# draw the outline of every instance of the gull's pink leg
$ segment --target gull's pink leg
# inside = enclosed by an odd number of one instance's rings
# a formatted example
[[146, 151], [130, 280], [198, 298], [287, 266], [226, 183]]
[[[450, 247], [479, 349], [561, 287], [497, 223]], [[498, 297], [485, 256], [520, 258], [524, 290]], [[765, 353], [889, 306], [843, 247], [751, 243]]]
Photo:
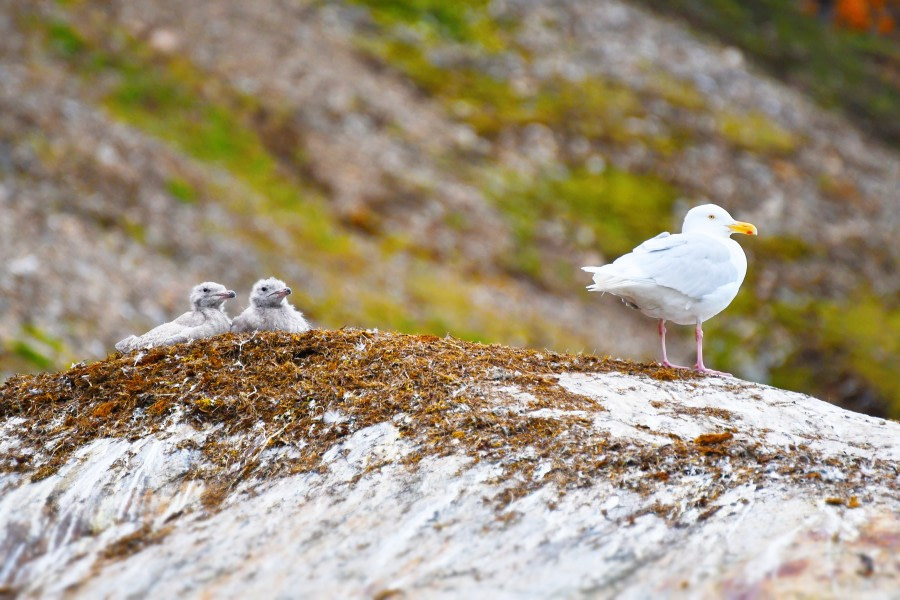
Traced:
[[658, 324], [658, 330], [661, 342], [663, 360], [662, 365], [669, 368], [686, 369], [687, 367], [672, 364], [668, 361], [667, 356], [665, 336], [666, 332], [665, 323], [664, 319], [659, 319]]
[[701, 324], [702, 323], [698, 320], [696, 324], [695, 332], [695, 336], [697, 344], [697, 362], [694, 367], [697, 371], [712, 375], [729, 376], [733, 376], [729, 373], [710, 369], [704, 366], [703, 361], [703, 355], [702, 344], [703, 334]]

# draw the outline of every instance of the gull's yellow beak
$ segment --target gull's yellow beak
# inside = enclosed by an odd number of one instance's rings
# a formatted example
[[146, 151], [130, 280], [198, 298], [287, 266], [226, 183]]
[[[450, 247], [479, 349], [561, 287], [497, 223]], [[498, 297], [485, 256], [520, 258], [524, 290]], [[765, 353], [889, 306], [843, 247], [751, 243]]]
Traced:
[[757, 229], [755, 225], [748, 223], [739, 221], [727, 226], [732, 232], [750, 235], [757, 235]]

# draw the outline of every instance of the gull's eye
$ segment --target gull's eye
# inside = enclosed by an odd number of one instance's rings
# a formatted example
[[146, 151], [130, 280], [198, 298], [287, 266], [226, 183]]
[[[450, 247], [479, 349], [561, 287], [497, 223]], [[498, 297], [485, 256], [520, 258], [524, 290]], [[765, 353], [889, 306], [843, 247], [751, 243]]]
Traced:
[[711, 214], [709, 216], [708, 214], [708, 219], [713, 220], [716, 218], [715, 215]]
[[267, 287], [263, 287], [262, 286], [261, 291], [265, 292], [269, 289]]
[[201, 290], [205, 293], [208, 293], [209, 291], [209, 289], [208, 288], [204, 288]]

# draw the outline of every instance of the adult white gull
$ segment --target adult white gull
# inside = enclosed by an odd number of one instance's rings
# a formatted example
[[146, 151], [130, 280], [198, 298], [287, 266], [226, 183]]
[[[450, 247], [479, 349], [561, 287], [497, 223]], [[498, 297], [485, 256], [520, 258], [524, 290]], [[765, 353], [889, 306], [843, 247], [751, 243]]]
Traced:
[[192, 310], [183, 314], [171, 322], [160, 325], [140, 336], [132, 335], [118, 342], [115, 347], [119, 352], [126, 353], [137, 349], [174, 344], [196, 339], [201, 339], [228, 332], [232, 323], [222, 308], [225, 300], [236, 297], [235, 291], [227, 290], [223, 285], [212, 282], [205, 282], [193, 287], [190, 296]]
[[728, 375], [708, 368], [703, 363], [702, 338], [702, 323], [725, 309], [736, 296], [747, 271], [747, 260], [741, 246], [729, 237], [734, 233], [758, 235], [754, 225], [736, 220], [724, 209], [712, 203], [692, 208], [685, 217], [681, 233], [672, 235], [665, 232], [644, 242], [629, 253], [604, 266], [582, 268], [593, 274], [594, 283], [586, 288], [591, 291], [608, 292], [621, 298], [628, 306], [657, 319], [664, 367], [685, 368], [668, 362], [665, 343], [666, 320], [685, 325], [694, 323], [697, 352], [696, 370], [706, 373]]

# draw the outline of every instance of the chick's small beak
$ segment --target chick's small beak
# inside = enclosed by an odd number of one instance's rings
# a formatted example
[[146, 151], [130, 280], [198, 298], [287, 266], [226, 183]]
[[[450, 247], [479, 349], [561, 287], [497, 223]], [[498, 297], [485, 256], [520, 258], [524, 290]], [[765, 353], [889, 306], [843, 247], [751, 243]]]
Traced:
[[755, 225], [749, 223], [737, 221], [727, 227], [734, 233], [739, 233], [749, 235], [757, 235], [757, 229]]
[[291, 294], [292, 292], [290, 288], [285, 288], [271, 293], [270, 296], [278, 296], [283, 298], [284, 297]]
[[216, 294], [216, 296], [223, 298], [235, 298], [236, 296], [236, 292], [230, 290], [228, 291]]

